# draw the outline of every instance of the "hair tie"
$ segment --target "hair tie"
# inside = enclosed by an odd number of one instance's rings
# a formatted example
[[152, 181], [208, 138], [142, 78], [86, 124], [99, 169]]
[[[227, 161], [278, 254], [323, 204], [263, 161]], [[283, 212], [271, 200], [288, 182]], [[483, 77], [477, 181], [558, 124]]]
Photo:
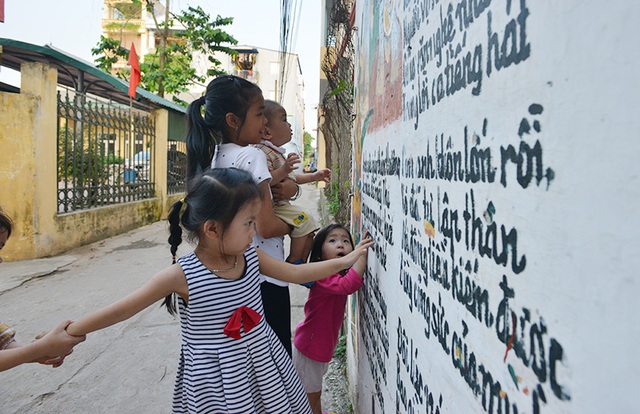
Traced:
[[198, 98], [198, 104], [202, 106], [203, 105], [205, 105], [206, 101], [206, 100], [205, 96], [200, 96], [202, 97]]
[[183, 198], [179, 200], [182, 205], [185, 205], [186, 203], [185, 198]]

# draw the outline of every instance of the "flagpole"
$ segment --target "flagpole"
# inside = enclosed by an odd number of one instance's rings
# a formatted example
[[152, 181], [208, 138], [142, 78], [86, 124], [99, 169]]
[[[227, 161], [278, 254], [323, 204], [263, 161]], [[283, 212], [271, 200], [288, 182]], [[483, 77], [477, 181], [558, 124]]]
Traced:
[[[135, 154], [135, 137], [134, 135], [135, 131], [133, 121], [132, 104], [132, 100], [133, 100], [131, 96], [129, 96], [129, 114], [130, 126], [129, 131], [130, 129], [129, 150], [130, 148], [129, 153], [130, 164], [134, 162], [133, 158]], [[129, 165], [129, 168], [132, 168], [132, 166], [133, 165]]]

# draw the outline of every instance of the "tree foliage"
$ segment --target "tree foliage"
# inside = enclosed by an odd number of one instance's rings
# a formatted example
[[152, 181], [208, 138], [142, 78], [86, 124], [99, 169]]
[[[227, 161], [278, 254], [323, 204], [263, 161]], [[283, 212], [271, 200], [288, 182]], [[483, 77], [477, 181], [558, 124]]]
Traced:
[[[237, 44], [237, 40], [218, 27], [231, 25], [233, 22], [233, 17], [228, 17], [224, 18], [218, 15], [215, 19], [210, 21], [210, 16], [199, 6], [196, 8], [190, 7], [175, 18], [185, 27], [185, 32], [180, 32], [177, 36], [186, 40], [192, 49], [202, 52], [207, 58], [211, 65], [206, 74], [207, 78], [225, 73], [220, 68], [221, 62], [215, 58], [214, 53], [219, 51], [234, 56], [237, 52], [224, 44], [233, 45]], [[205, 78], [203, 77], [200, 82], [204, 82]]]
[[312, 161], [311, 160], [311, 159], [314, 155], [314, 151], [315, 151], [312, 145], [312, 143], [314, 139], [311, 134], [305, 131], [303, 137], [303, 156], [304, 160]]
[[[129, 49], [122, 47], [120, 41], [101, 35], [100, 40], [97, 44], [91, 51], [93, 56], [99, 56], [94, 60], [99, 68], [107, 72], [111, 73], [114, 64], [118, 62], [121, 59], [128, 59], [129, 55]], [[116, 76], [125, 79], [121, 72], [117, 72]], [[127, 73], [127, 79], [128, 77], [128, 71]]]
[[[141, 75], [140, 86], [146, 90], [164, 95], [164, 93], [175, 94], [186, 91], [194, 84], [203, 84], [210, 77], [225, 73], [219, 60], [215, 58], [215, 52], [221, 52], [231, 55], [237, 53], [230, 47], [238, 41], [220, 27], [231, 25], [234, 18], [217, 16], [214, 20], [200, 7], [191, 7], [176, 14], [171, 14], [167, 21], [158, 22], [154, 10], [155, 1], [151, 0], [132, 0], [139, 9], [145, 6], [155, 21], [161, 41], [153, 53], [147, 54], [140, 63]], [[121, 44], [121, 40], [101, 36], [100, 42], [92, 49], [92, 54], [98, 57], [94, 60], [99, 68], [112, 73], [114, 64], [120, 60], [129, 60], [129, 49]], [[193, 65], [193, 52], [200, 53], [205, 56], [210, 65], [205, 74], [198, 74]], [[118, 10], [125, 18], [122, 22], [121, 34], [131, 18], [137, 18], [133, 10]], [[125, 80], [129, 79], [129, 68], [115, 73], [118, 77]], [[180, 26], [180, 30], [173, 29]], [[182, 103], [174, 97], [177, 102]]]

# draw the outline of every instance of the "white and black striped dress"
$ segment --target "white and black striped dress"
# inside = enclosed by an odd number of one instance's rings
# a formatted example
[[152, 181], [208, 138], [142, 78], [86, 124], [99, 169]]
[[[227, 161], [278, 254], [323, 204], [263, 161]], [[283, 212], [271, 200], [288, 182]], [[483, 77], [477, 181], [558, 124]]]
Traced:
[[[182, 339], [180, 360], [176, 379], [173, 402], [173, 413], [311, 413], [305, 392], [290, 360], [280, 342], [265, 320], [260, 292], [260, 278], [257, 255], [253, 247], [244, 254], [246, 265], [243, 276], [236, 280], [223, 279], [209, 271], [192, 252], [178, 260], [186, 276], [189, 293], [189, 303], [187, 307], [181, 297], [178, 302], [181, 322]], [[247, 333], [242, 326], [240, 340], [224, 335], [223, 329], [236, 310], [245, 305], [262, 316], [260, 322]]]

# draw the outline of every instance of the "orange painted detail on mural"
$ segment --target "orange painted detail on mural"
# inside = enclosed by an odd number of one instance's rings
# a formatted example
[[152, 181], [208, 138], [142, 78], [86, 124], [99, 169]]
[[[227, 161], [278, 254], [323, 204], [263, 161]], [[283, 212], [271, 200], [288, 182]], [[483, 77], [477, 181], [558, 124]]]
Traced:
[[424, 221], [423, 219], [423, 225], [425, 232], [429, 238], [434, 238], [436, 233], [435, 229], [433, 225], [430, 221], [425, 219]]

